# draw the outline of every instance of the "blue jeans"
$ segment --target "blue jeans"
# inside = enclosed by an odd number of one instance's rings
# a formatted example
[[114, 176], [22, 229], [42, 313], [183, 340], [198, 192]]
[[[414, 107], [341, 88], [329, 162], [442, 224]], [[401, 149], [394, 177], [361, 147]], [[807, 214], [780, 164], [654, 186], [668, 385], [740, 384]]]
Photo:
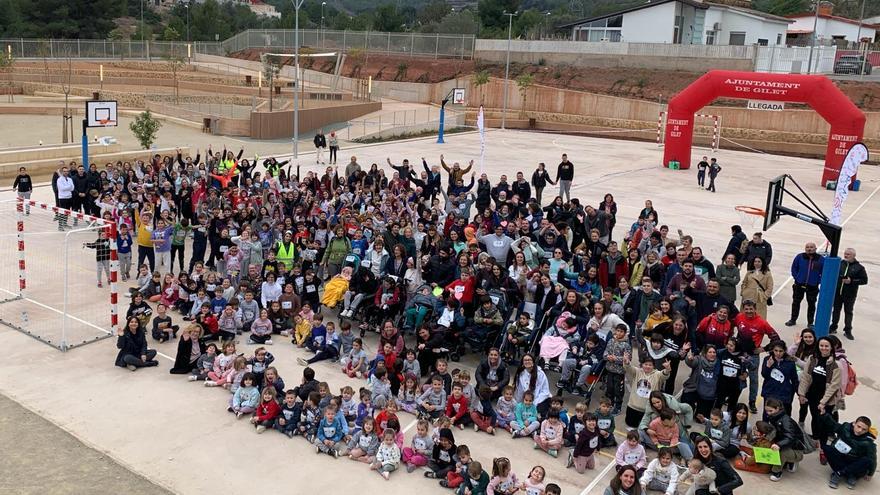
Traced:
[[760, 357], [759, 355], [753, 355], [750, 357], [751, 365], [751, 369], [749, 372], [749, 404], [755, 403], [759, 392], [759, 381]]

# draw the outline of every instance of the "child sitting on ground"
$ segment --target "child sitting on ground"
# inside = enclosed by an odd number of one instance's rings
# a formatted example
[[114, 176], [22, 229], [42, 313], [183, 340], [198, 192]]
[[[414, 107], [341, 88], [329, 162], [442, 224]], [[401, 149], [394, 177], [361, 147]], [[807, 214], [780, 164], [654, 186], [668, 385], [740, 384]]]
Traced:
[[517, 438], [531, 436], [540, 426], [537, 409], [534, 403], [534, 395], [530, 390], [523, 393], [523, 401], [517, 404], [515, 410], [515, 419], [511, 424], [512, 437]]
[[395, 442], [396, 430], [389, 428], [384, 432], [382, 444], [378, 447], [374, 461], [371, 465], [371, 469], [375, 470], [388, 481], [390, 477], [390, 473], [397, 469], [401, 458], [400, 450]]
[[679, 467], [672, 462], [673, 458], [673, 453], [671, 449], [663, 447], [659, 450], [658, 457], [650, 462], [640, 480], [642, 491], [651, 490], [665, 492], [666, 495], [675, 495], [679, 476]]
[[354, 433], [348, 443], [348, 456], [350, 459], [365, 463], [372, 463], [378, 449], [380, 441], [375, 429], [375, 424], [373, 418], [365, 418], [362, 428]]
[[559, 417], [559, 411], [551, 407], [547, 414], [547, 418], [541, 423], [540, 430], [534, 434], [535, 448], [543, 450], [553, 457], [558, 457], [558, 449], [563, 446], [564, 438], [564, 426]]
[[238, 388], [230, 400], [230, 405], [227, 411], [235, 413], [237, 419], [239, 419], [245, 414], [250, 414], [254, 412], [260, 400], [260, 393], [256, 385], [256, 379], [252, 373], [245, 373]]
[[647, 460], [645, 448], [639, 441], [639, 434], [634, 430], [628, 432], [625, 441], [620, 444], [616, 452], [615, 459], [617, 469], [630, 464], [636, 468], [638, 477], [641, 478], [647, 466]]
[[397, 401], [401, 409], [406, 412], [412, 414], [418, 414], [418, 400], [421, 393], [418, 388], [418, 380], [417, 375], [410, 374], [406, 374], [402, 385], [398, 393]]
[[507, 385], [502, 389], [502, 393], [496, 402], [495, 406], [496, 420], [497, 427], [508, 431], [513, 431], [511, 425], [516, 419], [515, 415], [516, 403], [514, 399], [514, 394], [515, 390], [513, 386]]
[[595, 452], [600, 448], [599, 433], [597, 425], [597, 417], [592, 413], [586, 413], [584, 417], [584, 426], [580, 433], [576, 435], [576, 444], [571, 454], [569, 465], [573, 465], [579, 474], [583, 474], [586, 469], [595, 469]]
[[407, 472], [413, 472], [418, 467], [427, 465], [433, 452], [434, 442], [428, 433], [429, 425], [428, 421], [424, 419], [418, 419], [416, 426], [416, 433], [411, 442], [411, 447], [407, 447], [403, 449], [403, 460], [406, 464]]
[[439, 441], [435, 443], [428, 466], [430, 470], [423, 475], [428, 478], [437, 478], [441, 479], [445, 478], [447, 474], [455, 468], [455, 462], [454, 458], [456, 451], [455, 440], [452, 431], [448, 428], [444, 428], [439, 431]]
[[472, 461], [467, 467], [467, 474], [459, 488], [456, 495], [486, 495], [489, 481], [489, 476], [478, 461]]
[[518, 490], [518, 484], [516, 475], [512, 470], [510, 460], [506, 457], [498, 457], [493, 460], [492, 476], [489, 482], [487, 492], [498, 494], [511, 495]]
[[446, 474], [446, 478], [439, 481], [441, 487], [454, 489], [459, 487], [467, 476], [467, 469], [472, 460], [471, 454], [468, 445], [459, 445], [456, 450], [455, 461], [455, 469]]
[[266, 429], [274, 424], [276, 418], [280, 412], [280, 407], [276, 400], [276, 391], [274, 387], [265, 387], [261, 393], [261, 401], [254, 415], [251, 419], [251, 423], [255, 426], [257, 434], [263, 433]]
[[712, 493], [716, 492], [714, 482], [716, 475], [715, 471], [707, 467], [698, 459], [691, 459], [688, 463], [688, 468], [679, 478], [679, 482], [686, 482], [692, 480], [692, 483], [685, 495], [694, 495], [698, 493]]

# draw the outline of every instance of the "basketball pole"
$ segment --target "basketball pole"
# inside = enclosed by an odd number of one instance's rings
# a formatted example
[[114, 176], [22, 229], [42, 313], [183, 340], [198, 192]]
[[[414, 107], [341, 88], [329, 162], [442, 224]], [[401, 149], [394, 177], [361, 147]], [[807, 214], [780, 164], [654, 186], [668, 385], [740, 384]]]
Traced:
[[87, 171], [89, 167], [88, 142], [88, 136], [87, 132], [88, 128], [88, 121], [86, 117], [82, 121], [82, 165]]
[[444, 138], [445, 124], [445, 105], [449, 102], [450, 96], [454, 93], [455, 89], [449, 91], [442, 101], [441, 106], [439, 118], [438, 135], [437, 144], [445, 144]]
[[835, 255], [827, 257], [824, 260], [819, 293], [814, 323], [814, 330], [816, 337], [823, 337], [829, 335], [833, 307], [837, 289], [837, 284], [841, 263], [841, 258]]

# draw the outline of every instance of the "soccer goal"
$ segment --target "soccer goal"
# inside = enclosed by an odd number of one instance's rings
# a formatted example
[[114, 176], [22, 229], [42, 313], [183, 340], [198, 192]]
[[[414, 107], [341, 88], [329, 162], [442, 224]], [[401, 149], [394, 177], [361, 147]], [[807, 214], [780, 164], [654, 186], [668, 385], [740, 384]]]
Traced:
[[[699, 140], [705, 140], [711, 138], [708, 145], [712, 152], [716, 152], [720, 149], [721, 131], [721, 116], [709, 114], [695, 114], [694, 116], [696, 125], [696, 119], [711, 119], [712, 123], [711, 128], [705, 125], [695, 127], [694, 134], [695, 142]], [[665, 122], [667, 115], [667, 111], [660, 111], [658, 117], [657, 135], [656, 140], [658, 147], [664, 147], [665, 127]], [[697, 143], [694, 147], [703, 147]]]
[[117, 327], [117, 279], [116, 224], [102, 219], [33, 201], [17, 199], [0, 202], [0, 257], [5, 260], [0, 271], [0, 323], [63, 351], [113, 336]]

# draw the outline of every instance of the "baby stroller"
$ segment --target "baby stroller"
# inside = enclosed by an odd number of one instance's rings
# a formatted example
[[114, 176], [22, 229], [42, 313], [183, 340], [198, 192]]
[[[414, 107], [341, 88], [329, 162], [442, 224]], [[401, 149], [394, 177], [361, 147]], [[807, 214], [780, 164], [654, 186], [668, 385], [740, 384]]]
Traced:
[[[523, 302], [517, 309], [511, 313], [502, 331], [500, 339], [499, 349], [502, 359], [510, 366], [516, 365], [519, 361], [522, 355], [529, 351], [532, 345], [536, 323], [536, 313], [537, 307], [535, 303], [527, 302]], [[518, 325], [521, 316], [525, 316], [528, 320], [527, 326]]]

